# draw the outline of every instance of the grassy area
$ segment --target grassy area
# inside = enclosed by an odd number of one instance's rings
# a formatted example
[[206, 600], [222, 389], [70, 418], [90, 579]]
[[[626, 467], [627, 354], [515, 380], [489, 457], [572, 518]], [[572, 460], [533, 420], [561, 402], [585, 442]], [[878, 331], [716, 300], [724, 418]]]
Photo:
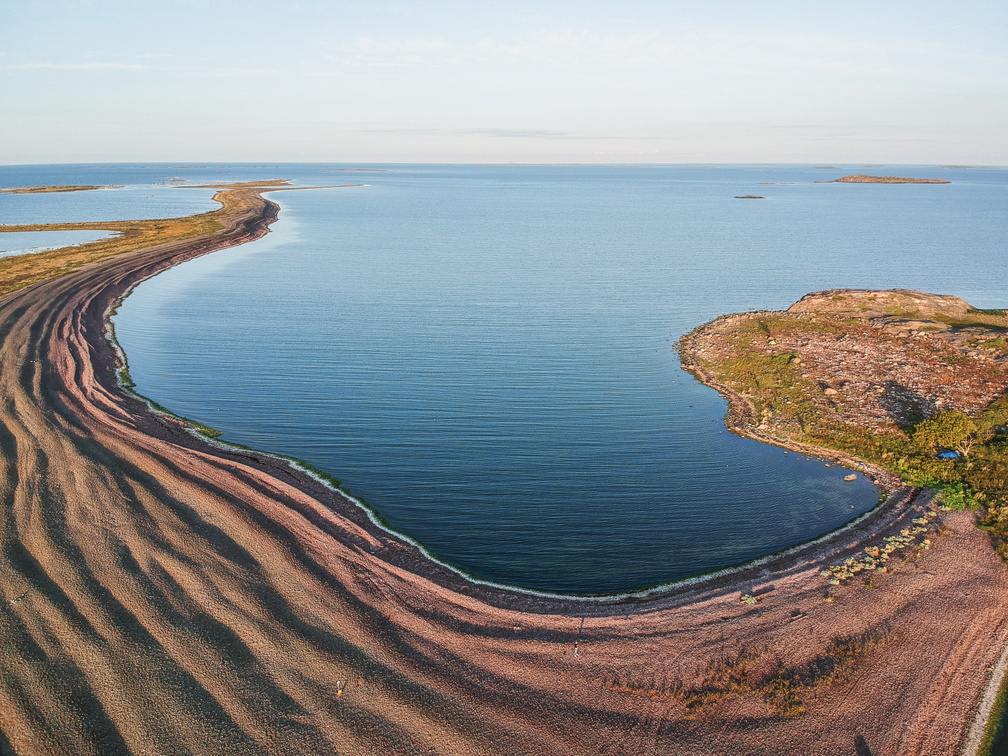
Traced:
[[162, 244], [209, 236], [225, 227], [227, 219], [238, 216], [254, 203], [248, 189], [263, 188], [278, 188], [286, 185], [286, 181], [268, 181], [207, 187], [222, 189], [213, 197], [222, 204], [222, 208], [197, 215], [179, 218], [150, 220], [16, 225], [0, 225], [0, 233], [11, 232], [71, 230], [97, 230], [117, 232], [117, 236], [75, 246], [4, 258], [0, 258], [0, 296], [42, 281], [66, 274], [86, 264], [121, 254]]
[[1008, 710], [1008, 676], [1002, 680], [979, 746], [976, 752], [978, 756], [1005, 756], [1008, 752], [1008, 719], [1005, 715]]
[[834, 180], [834, 183], [865, 183], [888, 184], [948, 184], [952, 182], [942, 179], [927, 179], [911, 178], [891, 176], [878, 176], [858, 174], [854, 174]]
[[954, 317], [939, 314], [935, 316], [935, 320], [958, 329], [965, 328], [981, 328], [1003, 332], [1008, 330], [1004, 324], [1005, 318], [1004, 310], [971, 310], [967, 317]]

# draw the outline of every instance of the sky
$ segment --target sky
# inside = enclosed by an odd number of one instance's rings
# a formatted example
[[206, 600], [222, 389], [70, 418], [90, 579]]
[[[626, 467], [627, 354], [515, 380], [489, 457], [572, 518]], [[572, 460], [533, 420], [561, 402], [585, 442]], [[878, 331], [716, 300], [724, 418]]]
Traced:
[[215, 0], [6, 0], [0, 15], [0, 164], [131, 161], [486, 162], [615, 163], [766, 162], [1008, 165], [1008, 4], [1002, 0], [847, 0], [841, 3], [812, 0], [621, 0], [547, 0], [391, 2]]

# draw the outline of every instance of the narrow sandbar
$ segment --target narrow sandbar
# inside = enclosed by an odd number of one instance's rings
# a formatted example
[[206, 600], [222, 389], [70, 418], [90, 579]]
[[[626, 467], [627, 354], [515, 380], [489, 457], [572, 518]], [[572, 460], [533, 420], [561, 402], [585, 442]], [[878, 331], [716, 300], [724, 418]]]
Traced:
[[850, 175], [835, 179], [833, 183], [861, 183], [884, 184], [950, 184], [950, 181], [942, 179], [920, 178], [912, 178], [892, 176], [880, 176], [857, 174]]

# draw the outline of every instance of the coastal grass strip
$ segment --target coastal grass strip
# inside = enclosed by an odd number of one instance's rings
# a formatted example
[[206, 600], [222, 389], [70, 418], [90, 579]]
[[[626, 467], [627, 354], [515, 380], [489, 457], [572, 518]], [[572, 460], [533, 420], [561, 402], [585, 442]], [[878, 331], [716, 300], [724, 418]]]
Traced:
[[224, 228], [228, 219], [239, 216], [254, 205], [254, 197], [243, 189], [251, 190], [288, 187], [286, 179], [205, 187], [221, 189], [213, 197], [222, 205], [218, 209], [196, 215], [178, 218], [129, 221], [86, 222], [45, 224], [0, 225], [0, 233], [75, 230], [95, 230], [116, 232], [116, 236], [79, 245], [4, 258], [0, 258], [0, 296], [63, 275], [88, 264], [122, 254], [168, 243], [173, 243], [210, 236]]
[[1008, 753], [1008, 711], [1008, 674], [1002, 679], [975, 756], [1001, 756]]
[[54, 186], [35, 186], [0, 189], [0, 193], [19, 194], [54, 193], [70, 192], [89, 191], [101, 189], [117, 189], [123, 187], [119, 185], [58, 185]]

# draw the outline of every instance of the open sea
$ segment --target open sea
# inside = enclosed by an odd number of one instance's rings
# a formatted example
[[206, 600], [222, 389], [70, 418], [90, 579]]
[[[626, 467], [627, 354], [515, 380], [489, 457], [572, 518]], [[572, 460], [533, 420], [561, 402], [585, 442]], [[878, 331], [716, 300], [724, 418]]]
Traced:
[[[223, 439], [305, 460], [341, 479], [345, 489], [442, 560], [483, 579], [540, 590], [590, 594], [631, 590], [734, 565], [824, 534], [875, 506], [879, 496], [869, 481], [843, 482], [846, 470], [732, 435], [723, 429], [724, 401], [681, 371], [673, 345], [679, 336], [724, 312], [784, 308], [808, 292], [831, 288], [910, 288], [961, 296], [978, 308], [1008, 305], [1008, 170], [918, 166], [662, 165], [631, 166], [265, 165], [0, 166], [0, 187], [64, 184], [122, 185], [86, 193], [0, 195], [0, 224], [168, 217], [213, 209], [212, 191], [185, 185], [286, 177], [301, 186], [363, 185], [268, 194], [282, 208], [279, 220], [264, 239], [184, 264], [138, 286], [114, 318], [139, 393], [223, 432]], [[850, 173], [946, 178], [951, 185], [867, 185], [822, 183]], [[0, 234], [0, 250], [19, 251]]]

